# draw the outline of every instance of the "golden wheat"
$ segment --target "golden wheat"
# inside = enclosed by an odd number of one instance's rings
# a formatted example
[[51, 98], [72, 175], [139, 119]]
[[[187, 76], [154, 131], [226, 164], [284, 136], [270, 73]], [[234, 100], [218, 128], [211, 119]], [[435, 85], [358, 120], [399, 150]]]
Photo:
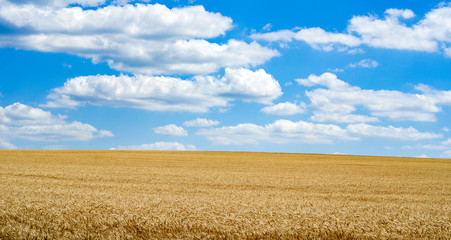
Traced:
[[220, 239], [451, 239], [451, 160], [302, 154], [203, 152], [125, 151], [31, 151], [5, 150], [0, 152], [0, 239]]

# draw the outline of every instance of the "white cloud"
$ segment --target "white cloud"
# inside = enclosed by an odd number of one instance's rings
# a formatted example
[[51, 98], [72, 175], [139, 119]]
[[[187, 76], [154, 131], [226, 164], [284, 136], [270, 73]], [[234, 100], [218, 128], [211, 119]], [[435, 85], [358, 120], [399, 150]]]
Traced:
[[360, 40], [356, 37], [350, 35], [339, 33], [331, 33], [327, 32], [320, 28], [309, 28], [305, 29], [300, 29], [295, 35], [294, 39], [304, 41], [311, 46], [316, 49], [321, 49], [325, 51], [329, 51], [333, 49], [333, 44], [339, 44], [352, 47], [358, 46], [360, 44]]
[[267, 114], [269, 114], [285, 116], [298, 114], [305, 113], [305, 107], [306, 109], [305, 103], [301, 103], [300, 105], [296, 105], [295, 103], [285, 102], [281, 103], [270, 106], [265, 107], [261, 109], [261, 111]]
[[329, 72], [344, 72], [344, 69], [342, 68], [336, 68], [332, 69], [328, 69]]
[[220, 128], [210, 129], [203, 129], [199, 130], [196, 134], [206, 136], [208, 140], [212, 141], [214, 144], [223, 145], [235, 145], [256, 144], [267, 139], [265, 128], [254, 124], [248, 123], [245, 123], [234, 126], [229, 126]]
[[334, 152], [330, 154], [337, 155], [347, 155], [345, 153], [341, 152]]
[[451, 6], [444, 5], [429, 12], [419, 21], [415, 24], [409, 26], [401, 20], [414, 18], [415, 14], [410, 9], [386, 9], [384, 18], [379, 18], [373, 15], [367, 16], [354, 16], [349, 22], [347, 29], [347, 33], [335, 33], [327, 32], [320, 28], [306, 28], [298, 30], [281, 30], [274, 32], [252, 34], [252, 38], [258, 40], [286, 42], [297, 40], [305, 42], [314, 48], [329, 51], [334, 49], [339, 50], [343, 47], [356, 47], [364, 44], [373, 47], [390, 49], [420, 51], [425, 52], [438, 52], [443, 51], [446, 56], [451, 56], [451, 51], [448, 46], [451, 42]]
[[447, 106], [451, 105], [451, 90], [447, 91], [443, 91], [432, 89], [432, 88], [428, 86], [423, 84], [418, 84], [420, 85], [415, 86], [415, 89], [423, 93], [428, 96], [433, 97], [435, 102], [436, 101], [438, 104], [449, 105]]
[[358, 62], [349, 64], [348, 67], [353, 68], [375, 68], [379, 66], [379, 63], [377, 61], [369, 59], [364, 59]]
[[[44, 6], [50, 8], [58, 8], [68, 6], [74, 4], [79, 5], [85, 7], [95, 7], [103, 4], [107, 1], [105, 0], [14, 0], [14, 4], [25, 5]], [[7, 1], [0, 1], [0, 3], [4, 3]]]
[[442, 142], [441, 144], [446, 145], [450, 145], [451, 147], [451, 138], [447, 139], [447, 140]]
[[265, 25], [262, 29], [262, 30], [267, 31], [268, 31], [273, 27], [272, 24], [269, 23]]
[[195, 151], [196, 147], [193, 145], [185, 145], [181, 143], [177, 142], [157, 142], [150, 144], [146, 144], [131, 146], [120, 146], [113, 148], [109, 149], [112, 150], [161, 150], [188, 151]]
[[[16, 148], [18, 147], [13, 144], [5, 140], [1, 139], [0, 140], [0, 149], [18, 149]], [[1, 124], [0, 127], [1, 128]], [[1, 130], [0, 131], [1, 133]]]
[[301, 85], [307, 86], [309, 87], [317, 85], [325, 86], [331, 89], [346, 89], [350, 87], [350, 85], [343, 81], [338, 79], [336, 75], [331, 73], [325, 73], [319, 76], [312, 74], [306, 79], [296, 79], [296, 83], [297, 82]]
[[413, 146], [411, 145], [407, 145], [402, 147], [402, 149], [417, 149], [436, 150], [447, 150], [451, 151], [451, 139], [448, 139], [446, 140], [436, 144], [418, 144]]
[[244, 123], [233, 126], [228, 126], [217, 128], [201, 129], [195, 134], [204, 136], [210, 141], [215, 144], [222, 145], [240, 145], [266, 143], [282, 144], [291, 143], [326, 144], [341, 141], [359, 140], [363, 137], [368, 138], [381, 138], [408, 141], [412, 141], [442, 138], [443, 135], [429, 132], [421, 132], [412, 127], [405, 128], [401, 127], [386, 126], [376, 126], [365, 124], [350, 124], [345, 128], [332, 124], [323, 124], [301, 121], [296, 122], [282, 119], [266, 125], [262, 126], [250, 123]]
[[16, 33], [0, 36], [0, 47], [13, 47], [28, 50], [35, 50], [45, 52], [60, 52], [72, 54], [91, 59], [94, 63], [107, 62], [111, 68], [132, 73], [147, 74], [202, 74], [214, 72], [221, 68], [228, 67], [257, 66], [280, 54], [276, 51], [262, 46], [257, 43], [247, 43], [243, 41], [231, 40], [222, 44], [208, 42], [201, 38], [212, 38], [224, 35], [226, 31], [232, 28], [232, 20], [217, 13], [208, 12], [201, 6], [168, 9], [166, 6], [157, 4], [142, 4], [119, 6], [109, 6], [88, 10], [77, 7], [63, 8], [51, 8], [29, 4], [23, 5], [14, 4], [4, 0], [0, 0], [0, 19], [8, 25], [21, 30]]
[[0, 133], [2, 145], [11, 147], [14, 145], [8, 145], [5, 138], [14, 139], [25, 139], [35, 141], [70, 141], [74, 140], [79, 141], [84, 141], [104, 137], [110, 137], [114, 135], [110, 132], [105, 130], [99, 130], [88, 124], [75, 121], [71, 122], [65, 121], [66, 116], [55, 116], [51, 113], [38, 108], [34, 108], [20, 103], [15, 103], [4, 108], [0, 107]]
[[71, 64], [63, 63], [62, 66], [69, 69], [72, 69], [72, 65]]
[[351, 35], [340, 33], [330, 33], [320, 28], [306, 28], [298, 30], [281, 30], [279, 31], [260, 34], [254, 34], [250, 37], [255, 40], [264, 40], [273, 42], [276, 41], [281, 41], [290, 42], [293, 40], [303, 41], [310, 45], [313, 48], [322, 50], [326, 51], [330, 51], [334, 49], [334, 45], [338, 44], [344, 46], [354, 47], [360, 45], [360, 40], [356, 37]]
[[447, 146], [442, 145], [428, 144], [418, 144], [414, 146], [405, 146], [402, 148], [409, 149], [419, 149], [436, 150], [442, 150], [450, 148]]
[[269, 104], [282, 94], [279, 83], [270, 75], [263, 70], [252, 71], [247, 69], [231, 69], [227, 68], [223, 77], [219, 79], [211, 76], [197, 76], [190, 80], [183, 80], [179, 78], [165, 77], [155, 77], [139, 75], [131, 77], [126, 75], [114, 76], [107, 76], [103, 75], [79, 77], [68, 80], [63, 87], [53, 89], [48, 97], [49, 101], [45, 106], [50, 107], [76, 107], [86, 103], [103, 106], [140, 108], [155, 111], [173, 111], [206, 112], [213, 107], [227, 107], [230, 101], [237, 100]]
[[[395, 12], [394, 8], [386, 11], [386, 19], [379, 19], [373, 16], [357, 16], [352, 18], [348, 27], [349, 32], [354, 33], [361, 36], [362, 41], [368, 45], [374, 47], [403, 50], [410, 50], [432, 52], [437, 51], [437, 41], [434, 36], [430, 31], [440, 31], [440, 28], [447, 26], [435, 26], [431, 28], [426, 27], [422, 22], [427, 21], [427, 17], [421, 22], [413, 27], [409, 27], [399, 21], [399, 12], [394, 15], [390, 15], [390, 11]], [[451, 39], [447, 39], [448, 42]]]
[[443, 126], [442, 131], [447, 132], [449, 132], [449, 128], [445, 127], [444, 128]]
[[19, 28], [30, 28], [39, 33], [67, 33], [73, 35], [86, 35], [86, 33], [101, 34], [121, 34], [135, 36], [140, 36], [144, 39], [167, 38], [212, 38], [223, 34], [228, 30], [232, 28], [232, 19], [225, 17], [218, 13], [207, 12], [202, 6], [194, 6], [170, 9], [163, 5], [157, 4], [141, 4], [121, 6], [108, 6], [91, 10], [85, 10], [79, 7], [61, 8], [50, 8], [31, 5], [18, 5], [3, 0], [0, 9], [0, 17], [5, 21]]
[[379, 122], [379, 118], [375, 117], [368, 116], [356, 114], [351, 114], [332, 112], [315, 112], [314, 115], [309, 118], [313, 121], [320, 122], [327, 122], [348, 123], [354, 123], [373, 122]]
[[215, 120], [213, 120], [202, 118], [196, 118], [196, 119], [184, 122], [183, 125], [183, 126], [188, 127], [208, 127], [215, 126], [219, 124], [219, 121]]
[[154, 132], [158, 134], [168, 135], [177, 136], [187, 136], [188, 134], [188, 132], [182, 127], [178, 126], [174, 124], [168, 124], [170, 125], [161, 126], [154, 129]]
[[389, 127], [379, 126], [375, 126], [361, 123], [359, 124], [351, 124], [346, 127], [350, 134], [358, 136], [377, 137], [391, 139], [403, 140], [412, 141], [428, 139], [434, 139], [443, 137], [443, 135], [434, 133], [426, 132], [420, 132], [416, 129], [412, 127], [407, 128], [388, 126]]
[[451, 48], [444, 48], [444, 52], [445, 56], [451, 58]]
[[357, 54], [361, 54], [365, 53], [365, 50], [364, 50], [360, 48], [356, 48], [352, 49], [345, 49], [347, 53], [354, 55]]
[[[272, 101], [282, 95], [282, 92], [279, 84], [271, 75], [266, 73], [263, 69], [253, 71], [241, 68], [242, 69], [225, 69], [225, 76], [219, 80], [219, 84], [220, 90], [216, 90], [220, 95], [251, 102], [257, 102], [265, 104], [272, 104]], [[208, 77], [203, 77], [199, 76], [195, 80], [210, 81], [216, 81]]]
[[232, 145], [255, 144], [263, 142], [280, 144], [289, 143], [331, 143], [335, 141], [352, 140], [357, 140], [357, 138], [349, 136], [346, 131], [338, 126], [330, 124], [319, 124], [301, 121], [295, 122], [287, 120], [278, 120], [273, 123], [264, 126], [248, 123], [239, 124], [235, 126], [229, 126], [211, 129], [201, 129], [195, 134], [206, 136], [206, 138], [215, 144], [224, 145]]
[[55, 116], [48, 112], [38, 108], [34, 108], [20, 103], [14, 103], [14, 104], [7, 106], [4, 108], [0, 106], [0, 124], [17, 125], [34, 125], [38, 124], [40, 125], [44, 124], [45, 125], [58, 124], [63, 123], [66, 117], [61, 115]]
[[202, 74], [215, 72], [225, 67], [257, 66], [278, 55], [277, 51], [263, 47], [254, 42], [249, 44], [242, 41], [230, 40], [225, 44], [210, 43], [204, 40], [195, 39], [187, 40], [140, 40], [111, 37], [107, 39], [103, 36], [82, 36], [48, 35], [39, 34], [26, 36], [0, 36], [0, 46], [12, 46], [16, 48], [46, 52], [63, 52], [89, 58], [95, 63], [107, 62], [110, 67], [117, 70], [138, 74], [146, 74], [150, 75], [161, 74]]
[[429, 158], [429, 156], [425, 154], [421, 154], [421, 155], [415, 157], [418, 158]]
[[295, 37], [295, 32], [290, 30], [280, 30], [278, 31], [265, 33], [261, 34], [257, 33], [251, 35], [250, 37], [255, 40], [263, 40], [273, 42], [282, 41], [287, 42], [291, 42]]
[[[311, 75], [305, 79], [297, 79], [296, 81], [301, 85], [312, 87], [317, 85], [327, 87], [325, 88], [317, 88], [311, 91], [305, 91], [311, 102], [310, 106], [313, 110], [312, 120], [322, 122], [346, 122], [350, 123], [365, 122], [375, 122], [379, 121], [379, 117], [385, 117], [395, 121], [427, 121], [432, 122], [436, 121], [435, 113], [442, 111], [439, 105], [451, 105], [451, 91], [440, 91], [431, 89], [425, 85], [418, 85], [415, 89], [424, 93], [422, 94], [416, 94], [390, 90], [366, 90], [349, 84], [337, 78], [335, 74], [329, 73], [325, 73], [319, 76]], [[357, 111], [357, 106], [362, 106], [370, 112], [371, 116], [366, 116], [353, 113]]]
[[289, 81], [284, 84], [285, 87], [292, 86], [293, 84], [293, 82], [291, 81]]
[[114, 135], [110, 132], [105, 130], [99, 130], [89, 124], [85, 124], [80, 122], [74, 121], [75, 122], [68, 123], [48, 125], [31, 125], [16, 127], [17, 126], [12, 126], [8, 128], [8, 135], [12, 138], [20, 138], [35, 141], [85, 141], [90, 140], [96, 138], [108, 137], [112, 137]]
[[396, 19], [402, 17], [400, 18], [408, 19], [412, 18], [416, 15], [409, 9], [387, 9], [385, 12], [387, 18], [394, 18], [396, 21]]
[[451, 158], [451, 150], [446, 150], [448, 151], [444, 151], [440, 156], [442, 158]]

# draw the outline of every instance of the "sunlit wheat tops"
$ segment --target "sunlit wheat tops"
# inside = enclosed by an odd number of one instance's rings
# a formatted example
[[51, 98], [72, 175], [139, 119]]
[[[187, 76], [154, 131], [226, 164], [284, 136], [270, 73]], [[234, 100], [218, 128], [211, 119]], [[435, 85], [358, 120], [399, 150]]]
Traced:
[[242, 239], [313, 239], [451, 239], [451, 160], [316, 155], [253, 153], [188, 152], [71, 151], [0, 151], [0, 239], [162, 239], [173, 238]]

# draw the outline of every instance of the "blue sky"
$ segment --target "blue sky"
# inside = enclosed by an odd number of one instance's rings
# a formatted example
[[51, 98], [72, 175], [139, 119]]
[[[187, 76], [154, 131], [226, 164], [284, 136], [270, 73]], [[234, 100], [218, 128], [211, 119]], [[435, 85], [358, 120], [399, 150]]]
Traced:
[[451, 3], [439, 1], [323, 1], [319, 3], [308, 1], [126, 1], [87, 0], [17, 1], [0, 0], [0, 148], [39, 149], [110, 149], [256, 151], [427, 157], [451, 157], [451, 70]]

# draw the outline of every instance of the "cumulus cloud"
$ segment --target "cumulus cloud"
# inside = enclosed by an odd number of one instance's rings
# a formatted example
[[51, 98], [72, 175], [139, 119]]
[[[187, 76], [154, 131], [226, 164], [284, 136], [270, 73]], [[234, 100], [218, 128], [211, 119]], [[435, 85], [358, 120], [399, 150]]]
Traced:
[[403, 140], [409, 140], [413, 141], [417, 140], [432, 139], [441, 138], [444, 136], [441, 134], [426, 132], [421, 132], [416, 129], [412, 127], [407, 128], [388, 126], [389, 127], [379, 126], [375, 126], [362, 123], [357, 124], [351, 124], [346, 127], [350, 134], [371, 137], [376, 137], [392, 139]]
[[306, 107], [305, 103], [302, 103], [298, 105], [294, 104], [296, 103], [285, 102], [281, 103], [270, 106], [265, 107], [261, 109], [261, 111], [267, 114], [269, 114], [285, 116], [298, 114], [305, 113], [305, 109]]
[[435, 150], [440, 150], [449, 149], [449, 146], [442, 145], [438, 144], [418, 144], [413, 146], [411, 145], [407, 145], [402, 147], [402, 149], [418, 149]]
[[92, 10], [85, 10], [79, 7], [62, 8], [56, 9], [43, 7], [32, 5], [17, 5], [3, 0], [0, 9], [0, 17], [4, 20], [18, 28], [29, 28], [39, 33], [53, 33], [79, 35], [86, 35], [86, 33], [97, 34], [121, 34], [135, 36], [140, 36], [144, 39], [167, 38], [209, 38], [216, 37], [223, 34], [232, 27], [232, 20], [217, 13], [208, 12], [201, 6], [195, 6], [170, 9], [163, 5], [157, 4], [141, 4], [121, 6], [108, 6]]
[[397, 18], [409, 19], [414, 17], [416, 15], [409, 9], [387, 9], [385, 12], [387, 18], [392, 18], [395, 20], [397, 20]]
[[440, 156], [440, 157], [445, 158], [451, 158], [451, 138], [448, 138], [447, 140], [432, 144], [425, 144], [407, 145], [402, 147], [402, 149], [419, 149], [434, 150], [436, 151], [441, 150], [443, 151]]
[[[310, 120], [322, 122], [341, 122], [345, 123], [378, 122], [380, 117], [385, 117], [395, 121], [427, 121], [432, 122], [436, 121], [435, 113], [442, 111], [439, 105], [451, 105], [451, 91], [440, 91], [432, 89], [425, 85], [419, 85], [414, 88], [424, 94], [405, 93], [400, 91], [386, 90], [366, 90], [349, 84], [337, 78], [335, 74], [329, 73], [325, 73], [319, 76], [311, 75], [305, 79], [297, 79], [296, 81], [301, 85], [309, 87], [318, 86], [322, 86], [326, 88], [317, 88], [311, 91], [306, 91], [306, 95], [311, 101], [310, 106], [313, 110], [313, 115]], [[355, 114], [357, 110], [357, 106], [361, 106], [369, 110], [371, 116]]]
[[188, 127], [209, 127], [218, 125], [220, 122], [216, 120], [212, 120], [203, 118], [196, 118], [196, 119], [184, 122], [183, 125], [183, 126]]
[[446, 150], [448, 151], [444, 151], [440, 156], [440, 157], [445, 158], [451, 158], [451, 150]]
[[174, 124], [168, 124], [170, 125], [161, 126], [154, 129], [154, 132], [158, 134], [168, 135], [177, 136], [187, 136], [188, 134], [188, 132], [182, 127], [178, 126]]
[[228, 126], [217, 128], [201, 129], [195, 134], [204, 136], [210, 141], [215, 144], [222, 145], [240, 145], [266, 143], [282, 144], [291, 143], [326, 144], [342, 141], [360, 140], [362, 138], [381, 138], [408, 141], [412, 141], [441, 138], [443, 135], [429, 132], [421, 132], [411, 126], [407, 128], [388, 126], [388, 127], [363, 124], [350, 124], [345, 128], [332, 124], [323, 124], [301, 121], [295, 122], [288, 120], [281, 119], [269, 124], [262, 126], [250, 123], [243, 123], [233, 126]]
[[38, 108], [34, 108], [20, 103], [14, 103], [14, 104], [7, 106], [4, 108], [0, 106], [0, 124], [17, 125], [43, 125], [60, 124], [64, 122], [65, 116], [59, 115], [55, 116], [48, 112]]
[[157, 77], [140, 75], [131, 77], [126, 75], [114, 76], [107, 76], [103, 75], [78, 77], [68, 80], [63, 87], [53, 89], [48, 98], [47, 107], [76, 107], [87, 103], [100, 106], [127, 107], [138, 108], [155, 111], [169, 111], [206, 112], [213, 107], [223, 107], [228, 106], [230, 101], [237, 100], [269, 104], [282, 94], [279, 83], [270, 75], [263, 70], [252, 71], [247, 69], [231, 69], [227, 68], [223, 77], [219, 79], [212, 76], [196, 76], [189, 80], [183, 80], [179, 78], [165, 77]]
[[338, 112], [315, 112], [313, 116], [309, 118], [313, 121], [320, 122], [327, 122], [348, 123], [354, 123], [373, 122], [379, 122], [380, 120], [376, 117], [367, 116], [363, 115], [355, 114], [350, 114]]
[[161, 74], [202, 74], [215, 72], [224, 67], [256, 66], [279, 54], [275, 51], [265, 48], [254, 42], [249, 44], [242, 41], [230, 40], [225, 44], [210, 43], [205, 40], [196, 39], [167, 41], [150, 40], [146, 41], [137, 41], [132, 39], [119, 42], [112, 38], [108, 39], [102, 39], [96, 36], [74, 36], [54, 35], [50, 36], [41, 34], [21, 37], [0, 36], [0, 46], [13, 46], [17, 48], [47, 52], [64, 52], [90, 58], [94, 63], [107, 62], [110, 67], [117, 70], [131, 73], [152, 75]]
[[214, 72], [221, 68], [228, 67], [255, 66], [263, 63], [275, 56], [280, 54], [276, 51], [262, 46], [255, 42], [247, 43], [243, 41], [231, 40], [222, 44], [208, 42], [202, 38], [212, 38], [224, 35], [226, 31], [232, 28], [232, 20], [217, 13], [208, 12], [201, 6], [168, 9], [166, 6], [157, 4], [141, 4], [111, 5], [94, 9], [85, 9], [78, 7], [52, 8], [30, 4], [17, 4], [4, 0], [0, 0], [0, 22], [5, 22], [6, 26], [20, 31], [10, 34], [0, 35], [0, 47], [13, 47], [28, 50], [35, 50], [45, 52], [59, 52], [72, 54], [91, 59], [94, 63], [107, 62], [112, 69], [138, 74], [202, 74]]
[[434, 144], [425, 144], [407, 145], [402, 147], [402, 149], [419, 149], [434, 150], [436, 151], [441, 150], [443, 151], [440, 157], [445, 158], [451, 158], [451, 138], [448, 139]]
[[[13, 144], [5, 140], [1, 139], [0, 140], [0, 149], [18, 149], [16, 148], [18, 147]], [[1, 129], [1, 125], [0, 127]]]
[[268, 31], [273, 27], [272, 24], [269, 23], [265, 25], [262, 29], [262, 30], [267, 31]]
[[[50, 8], [56, 8], [65, 7], [71, 5], [79, 5], [85, 7], [93, 7], [98, 6], [103, 4], [107, 1], [105, 0], [14, 0], [14, 3], [20, 5], [27, 5], [44, 6]], [[4, 3], [5, 2], [0, 2], [0, 3]]]
[[379, 63], [377, 61], [369, 59], [364, 59], [358, 62], [349, 64], [348, 67], [351, 68], [375, 68], [379, 66]]
[[320, 28], [297, 28], [293, 30], [281, 30], [273, 32], [253, 34], [251, 37], [256, 40], [262, 40], [274, 42], [288, 42], [296, 40], [305, 42], [314, 48], [326, 51], [342, 49], [343, 46], [348, 47], [356, 47], [364, 44], [371, 47], [402, 50], [406, 50], [428, 52], [438, 52], [442, 51], [446, 56], [451, 56], [448, 46], [451, 42], [451, 6], [444, 5], [438, 8], [433, 9], [425, 15], [423, 19], [410, 26], [403, 22], [403, 20], [412, 18], [416, 15], [410, 9], [386, 9], [383, 19], [373, 15], [367, 16], [354, 16], [349, 22], [346, 33], [334, 33], [328, 32]]
[[326, 71], [333, 72], [344, 72], [344, 69], [342, 68], [332, 68], [334, 69], [331, 68]]
[[215, 144], [224, 145], [258, 144], [262, 142], [281, 144], [286, 143], [331, 143], [337, 140], [356, 140], [358, 139], [348, 135], [346, 130], [331, 124], [319, 124], [301, 121], [295, 122], [287, 120], [278, 120], [274, 122], [263, 126], [250, 123], [244, 123], [233, 126], [229, 126], [211, 129], [201, 129], [196, 134], [204, 136]]
[[315, 48], [321, 48], [327, 52], [329, 48], [327, 44], [340, 44], [352, 47], [360, 45], [360, 40], [353, 36], [345, 34], [339, 33], [331, 33], [327, 32], [320, 28], [310, 28], [306, 29], [302, 29], [297, 32], [294, 39], [304, 41], [310, 45]]
[[446, 145], [447, 145], [451, 146], [451, 138], [447, 139], [447, 140], [442, 142], [441, 144]]
[[255, 40], [262, 40], [274, 42], [277, 41], [281, 41], [290, 42], [294, 40], [303, 41], [310, 45], [312, 48], [327, 51], [333, 50], [335, 45], [354, 47], [360, 45], [360, 40], [356, 37], [351, 35], [340, 33], [333, 33], [327, 32], [320, 28], [316, 27], [314, 28], [305, 28], [298, 30], [281, 30], [279, 31], [260, 34], [259, 33], [251, 35], [251, 38]]
[[35, 141], [84, 141], [104, 137], [110, 137], [114, 135], [110, 132], [105, 130], [99, 130], [91, 125], [75, 121], [71, 122], [65, 121], [66, 117], [61, 115], [55, 116], [51, 113], [38, 108], [34, 108], [20, 103], [15, 103], [5, 107], [0, 107], [0, 133], [2, 144], [2, 146], [15, 147], [11, 144], [9, 145], [4, 138], [13, 139], [25, 139]]
[[444, 48], [444, 53], [446, 57], [451, 58], [451, 48]]
[[[349, 32], [360, 35], [363, 42], [370, 46], [383, 48], [403, 50], [410, 50], [432, 52], [437, 51], [438, 43], [440, 40], [435, 37], [433, 31], [437, 31], [442, 32], [445, 26], [427, 24], [431, 19], [429, 18], [442, 10], [438, 9], [429, 12], [423, 20], [414, 26], [410, 27], [399, 21], [400, 18], [413, 17], [413, 12], [409, 10], [388, 9], [385, 13], [386, 13], [385, 19], [379, 19], [373, 16], [357, 16], [352, 18], [348, 27]], [[447, 13], [443, 17], [451, 19], [451, 14]], [[450, 41], [451, 39], [441, 39], [445, 41]]]
[[319, 76], [312, 74], [306, 79], [296, 79], [296, 82], [298, 82], [298, 84], [310, 87], [312, 86], [319, 85], [324, 86], [331, 89], [345, 89], [349, 88], [349, 84], [341, 80], [337, 79], [337, 75], [330, 73], [325, 73], [320, 76]]
[[130, 146], [120, 146], [109, 149], [112, 150], [161, 150], [186, 151], [195, 151], [196, 147], [193, 145], [187, 144], [189, 145], [185, 145], [181, 143], [177, 142], [157, 142], [150, 144], [146, 144]]
[[85, 124], [80, 122], [74, 121], [75, 122], [68, 123], [49, 125], [30, 125], [15, 127], [17, 126], [12, 126], [8, 127], [8, 135], [12, 138], [18, 138], [30, 140], [35, 141], [85, 141], [90, 140], [96, 138], [108, 137], [112, 137], [114, 135], [110, 132], [105, 130], [99, 130], [89, 124]]

